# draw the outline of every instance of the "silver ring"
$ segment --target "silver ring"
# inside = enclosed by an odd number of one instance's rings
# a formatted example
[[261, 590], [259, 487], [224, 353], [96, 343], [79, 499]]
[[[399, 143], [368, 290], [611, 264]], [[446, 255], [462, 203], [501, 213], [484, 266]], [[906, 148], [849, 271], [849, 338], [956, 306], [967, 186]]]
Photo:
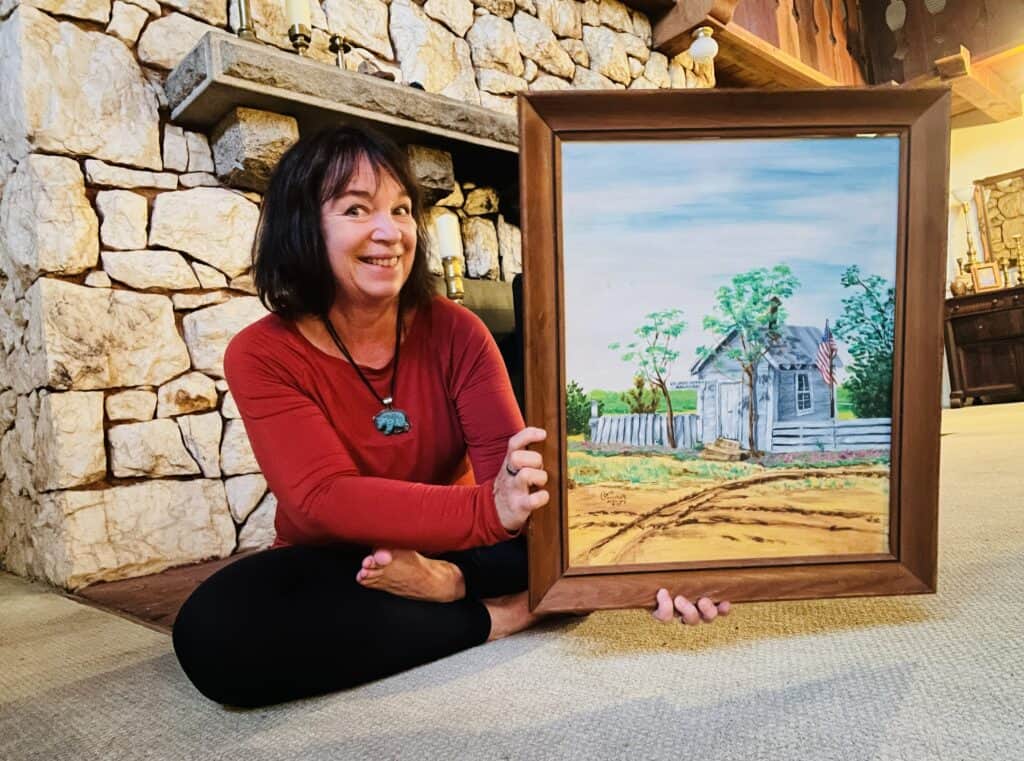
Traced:
[[517, 476], [521, 469], [513, 470], [510, 465], [506, 460], [505, 467], [506, 471], [509, 475], [513, 477]]

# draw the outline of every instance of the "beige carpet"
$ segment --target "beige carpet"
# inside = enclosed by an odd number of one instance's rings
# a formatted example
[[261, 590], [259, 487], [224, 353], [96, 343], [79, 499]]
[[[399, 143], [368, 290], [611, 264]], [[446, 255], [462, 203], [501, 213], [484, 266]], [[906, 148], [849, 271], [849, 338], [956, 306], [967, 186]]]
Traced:
[[481, 759], [885, 759], [919, 761], [938, 759], [1024, 759], [1024, 448], [1024, 404], [946, 411], [944, 422], [939, 593], [933, 596], [742, 605], [726, 621], [695, 629], [657, 625], [643, 612], [613, 612], [544, 627], [355, 690], [266, 710], [228, 711], [206, 701], [193, 690], [175, 664], [168, 637], [8, 576], [0, 575], [0, 760], [41, 759]]

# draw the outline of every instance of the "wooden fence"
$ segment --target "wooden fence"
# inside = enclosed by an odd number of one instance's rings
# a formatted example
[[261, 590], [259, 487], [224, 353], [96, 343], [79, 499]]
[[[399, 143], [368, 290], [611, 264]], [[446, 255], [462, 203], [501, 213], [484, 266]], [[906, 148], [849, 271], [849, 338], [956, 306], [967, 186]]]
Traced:
[[794, 451], [880, 449], [888, 448], [891, 444], [891, 418], [873, 418], [831, 421], [784, 422], [775, 424], [772, 431], [771, 451], [781, 452]]
[[[620, 444], [639, 447], [652, 446], [668, 446], [666, 435], [667, 415], [654, 413], [643, 414], [609, 415], [591, 418], [589, 422], [589, 441], [602, 444]], [[693, 449], [700, 440], [700, 421], [697, 413], [675, 414], [673, 420], [676, 439], [676, 448], [685, 449]]]

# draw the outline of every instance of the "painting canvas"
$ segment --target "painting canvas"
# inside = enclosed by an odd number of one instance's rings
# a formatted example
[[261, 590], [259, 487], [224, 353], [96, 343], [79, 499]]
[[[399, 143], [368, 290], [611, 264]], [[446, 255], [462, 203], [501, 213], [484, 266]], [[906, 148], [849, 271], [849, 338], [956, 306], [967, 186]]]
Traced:
[[561, 149], [568, 460], [568, 553], [570, 566], [616, 566], [675, 561], [825, 557], [889, 552], [890, 458], [900, 144], [897, 134], [564, 143]]
[[649, 606], [656, 590], [737, 601], [934, 591], [936, 582], [941, 341], [950, 97], [946, 90], [879, 90], [586, 92], [532, 93], [520, 95], [520, 164], [524, 278], [523, 299], [527, 423], [548, 429], [548, 438], [538, 446], [549, 474], [550, 505], [532, 515], [528, 528], [531, 608], [542, 612]]

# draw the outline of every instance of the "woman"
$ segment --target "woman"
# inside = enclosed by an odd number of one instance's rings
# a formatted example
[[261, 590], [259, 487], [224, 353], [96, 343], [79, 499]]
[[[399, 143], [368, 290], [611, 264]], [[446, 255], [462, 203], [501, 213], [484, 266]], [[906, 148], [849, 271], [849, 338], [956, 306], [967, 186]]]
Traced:
[[[238, 333], [225, 352], [225, 373], [258, 462], [277, 501], [275, 548], [237, 561], [206, 580], [181, 608], [174, 629], [174, 647], [186, 675], [211, 700], [238, 706], [258, 706], [331, 691], [369, 681], [522, 630], [536, 621], [527, 606], [525, 541], [517, 535], [531, 513], [549, 501], [541, 456], [527, 447], [545, 438], [544, 430], [524, 427], [497, 346], [479, 319], [464, 308], [433, 295], [419, 223], [419, 194], [403, 153], [388, 140], [354, 128], [335, 128], [298, 141], [281, 159], [264, 198], [254, 250], [254, 281], [271, 314]], [[655, 616], [670, 621], [675, 607], [690, 624], [728, 611], [703, 598], [696, 606], [660, 590]]]

